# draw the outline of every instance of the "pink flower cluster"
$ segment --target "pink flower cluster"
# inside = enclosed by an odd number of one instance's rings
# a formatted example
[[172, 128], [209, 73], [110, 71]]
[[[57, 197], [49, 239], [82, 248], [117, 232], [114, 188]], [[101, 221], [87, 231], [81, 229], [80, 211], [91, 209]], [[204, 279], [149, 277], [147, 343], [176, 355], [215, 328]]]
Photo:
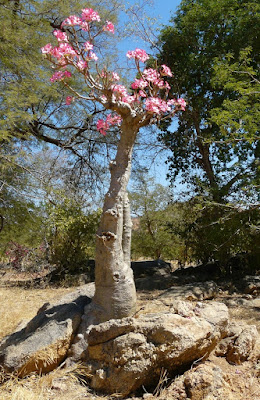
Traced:
[[68, 71], [67, 70], [63, 71], [56, 71], [50, 79], [51, 82], [53, 82], [57, 81], [62, 80], [67, 77], [68, 78], [70, 78], [72, 74]]
[[[63, 21], [61, 25], [62, 27], [67, 26], [80, 26], [82, 30], [89, 31], [90, 28], [89, 23], [92, 22], [100, 22], [100, 17], [98, 13], [91, 8], [85, 8], [87, 9], [82, 9], [82, 11], [81, 18], [75, 15], [72, 15], [67, 18]], [[106, 20], [106, 24], [103, 28], [104, 31], [106, 31], [110, 32], [114, 34], [114, 26], [112, 22]]]
[[116, 125], [120, 125], [122, 118], [118, 115], [114, 115], [113, 117], [110, 113], [106, 118], [106, 120], [100, 119], [98, 120], [97, 125], [97, 129], [101, 134], [105, 136], [107, 132], [107, 131], [110, 127], [111, 126]]
[[95, 21], [100, 22], [100, 17], [98, 13], [96, 12], [91, 8], [87, 9], [82, 9], [82, 20], [84, 20], [88, 22]]
[[75, 98], [71, 96], [67, 96], [66, 99], [66, 105], [70, 105], [74, 99]]
[[77, 53], [76, 52], [70, 44], [62, 42], [63, 43], [60, 43], [58, 47], [52, 47], [52, 45], [50, 43], [41, 48], [42, 53], [45, 54], [49, 54], [58, 59], [62, 58], [66, 56], [73, 56], [73, 57], [77, 56]]
[[103, 31], [107, 31], [110, 32], [114, 34], [114, 26], [110, 21], [106, 21], [107, 24], [105, 25], [103, 29], [105, 30]]
[[138, 61], [146, 62], [149, 58], [149, 57], [145, 51], [146, 50], [144, 50], [137, 48], [133, 51], [128, 51], [126, 55], [127, 55], [128, 58], [133, 58]]
[[53, 34], [57, 39], [59, 41], [68, 42], [68, 37], [66, 33], [61, 31], [62, 30], [57, 30], [59, 29], [55, 30], [54, 29]]
[[159, 114], [157, 115], [167, 112], [169, 112], [171, 109], [167, 102], [157, 97], [150, 97], [145, 100], [145, 108], [148, 113], [155, 114]]

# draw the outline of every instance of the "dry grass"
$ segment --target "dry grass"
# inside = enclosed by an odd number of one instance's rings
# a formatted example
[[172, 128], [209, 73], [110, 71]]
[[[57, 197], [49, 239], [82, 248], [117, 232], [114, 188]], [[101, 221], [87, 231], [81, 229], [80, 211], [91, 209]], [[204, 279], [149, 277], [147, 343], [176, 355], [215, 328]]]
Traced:
[[0, 302], [1, 306], [0, 313], [0, 341], [5, 336], [13, 332], [23, 321], [27, 321], [33, 318], [36, 314], [39, 308], [46, 302], [51, 302], [69, 292], [75, 290], [75, 288], [64, 288], [54, 289], [54, 288], [26, 290], [21, 288], [0, 288]]
[[91, 393], [86, 385], [80, 384], [79, 377], [84, 375], [84, 372], [81, 366], [77, 366], [72, 368], [64, 370], [58, 369], [46, 375], [40, 376], [32, 375], [23, 379], [18, 379], [14, 376], [3, 384], [0, 388], [0, 400], [81, 400], [85, 399], [92, 400], [104, 400], [104, 398]]

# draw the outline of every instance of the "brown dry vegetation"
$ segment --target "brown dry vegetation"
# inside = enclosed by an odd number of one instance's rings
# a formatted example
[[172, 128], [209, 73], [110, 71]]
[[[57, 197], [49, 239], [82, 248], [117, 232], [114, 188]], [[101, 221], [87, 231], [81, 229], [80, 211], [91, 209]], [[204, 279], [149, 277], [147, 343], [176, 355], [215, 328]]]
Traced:
[[[86, 385], [84, 381], [84, 368], [79, 365], [70, 369], [58, 369], [44, 376], [33, 375], [23, 379], [18, 379], [14, 376], [4, 382], [0, 388], [0, 400], [79, 400], [83, 399], [94, 400], [115, 399], [121, 397], [117, 395], [103, 396], [93, 393]], [[40, 307], [47, 301], [51, 302], [69, 292], [76, 289], [72, 287], [68, 288], [25, 289], [19, 288], [0, 288], [0, 338], [14, 331], [19, 324], [34, 317]], [[260, 396], [259, 371], [259, 343], [250, 360], [239, 366], [231, 365], [223, 358], [213, 356], [205, 363], [213, 363], [221, 368], [225, 376], [225, 382], [227, 386], [227, 396], [224, 400], [258, 400]], [[147, 399], [176, 400], [188, 399], [182, 396], [182, 389], [178, 382], [178, 376], [172, 383], [167, 378], [166, 372], [152, 396], [145, 395]], [[234, 320], [256, 325], [260, 328], [257, 307], [249, 309], [244, 306], [230, 307], [230, 316]], [[161, 311], [157, 301], [160, 291], [138, 293], [138, 301], [139, 313]], [[216, 300], [224, 300], [225, 293]], [[206, 399], [205, 397], [198, 397], [194, 400]], [[193, 368], [199, 368], [201, 365], [194, 365]], [[214, 400], [214, 399], [208, 396], [206, 400]]]

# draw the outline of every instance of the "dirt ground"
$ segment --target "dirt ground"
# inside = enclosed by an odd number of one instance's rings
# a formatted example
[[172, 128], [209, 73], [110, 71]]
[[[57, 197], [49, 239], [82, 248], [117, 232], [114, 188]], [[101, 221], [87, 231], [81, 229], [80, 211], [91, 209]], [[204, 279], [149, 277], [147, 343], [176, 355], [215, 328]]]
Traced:
[[[79, 365], [69, 369], [58, 369], [46, 375], [40, 376], [33, 375], [23, 379], [18, 379], [13, 375], [0, 386], [0, 400], [79, 400], [83, 399], [94, 400], [104, 399], [108, 400], [120, 398], [119, 394], [104, 396], [93, 392], [86, 384], [83, 366]], [[4, 283], [7, 282], [6, 276], [0, 283], [0, 339], [14, 331], [24, 321], [33, 318], [43, 303], [54, 301], [69, 292], [74, 291], [75, 287], [27, 289], [20, 287], [4, 287]], [[240, 365], [230, 365], [224, 357], [216, 357], [213, 353], [203, 365], [213, 365], [221, 369], [225, 380], [224, 400], [258, 400], [260, 396], [260, 344], [258, 340], [254, 351], [249, 360]], [[255, 325], [260, 333], [260, 320], [259, 316], [260, 304], [260, 299], [255, 296], [237, 292], [231, 293], [222, 289], [213, 299], [204, 301], [222, 301], [229, 307], [230, 320], [251, 325]], [[206, 396], [195, 393], [191, 398], [184, 390], [182, 383], [183, 377], [168, 377], [167, 371], [163, 371], [162, 376], [157, 386], [151, 394], [143, 387], [143, 392], [139, 397], [131, 396], [132, 400], [142, 399], [175, 400], [215, 400], [211, 393]], [[168, 309], [168, 304], [159, 300], [165, 290], [138, 291], [138, 314]], [[201, 368], [202, 364], [198, 361], [191, 367], [195, 370]]]

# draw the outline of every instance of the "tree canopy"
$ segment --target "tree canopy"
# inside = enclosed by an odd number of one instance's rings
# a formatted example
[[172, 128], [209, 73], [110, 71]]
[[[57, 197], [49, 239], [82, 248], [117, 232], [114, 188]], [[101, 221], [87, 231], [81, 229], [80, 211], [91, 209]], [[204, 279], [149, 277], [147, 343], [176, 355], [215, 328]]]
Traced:
[[[183, 0], [176, 14], [162, 31], [159, 40], [160, 52], [158, 56], [160, 61], [167, 62], [175, 74], [171, 81], [172, 87], [172, 96], [178, 94], [184, 96], [188, 103], [187, 111], [178, 117], [178, 126], [167, 124], [162, 125], [163, 133], [160, 137], [172, 151], [169, 164], [173, 181], [179, 173], [186, 180], [197, 193], [203, 193], [215, 201], [220, 202], [237, 193], [237, 199], [246, 193], [240, 190], [248, 186], [255, 177], [256, 171], [257, 142], [259, 131], [259, 110], [259, 93], [256, 73], [259, 62], [259, 2], [254, 0], [245, 1], [223, 0], [216, 2], [212, 0]], [[232, 73], [238, 68], [242, 73], [245, 54], [249, 54], [243, 75]], [[246, 81], [249, 86], [245, 89]]]

